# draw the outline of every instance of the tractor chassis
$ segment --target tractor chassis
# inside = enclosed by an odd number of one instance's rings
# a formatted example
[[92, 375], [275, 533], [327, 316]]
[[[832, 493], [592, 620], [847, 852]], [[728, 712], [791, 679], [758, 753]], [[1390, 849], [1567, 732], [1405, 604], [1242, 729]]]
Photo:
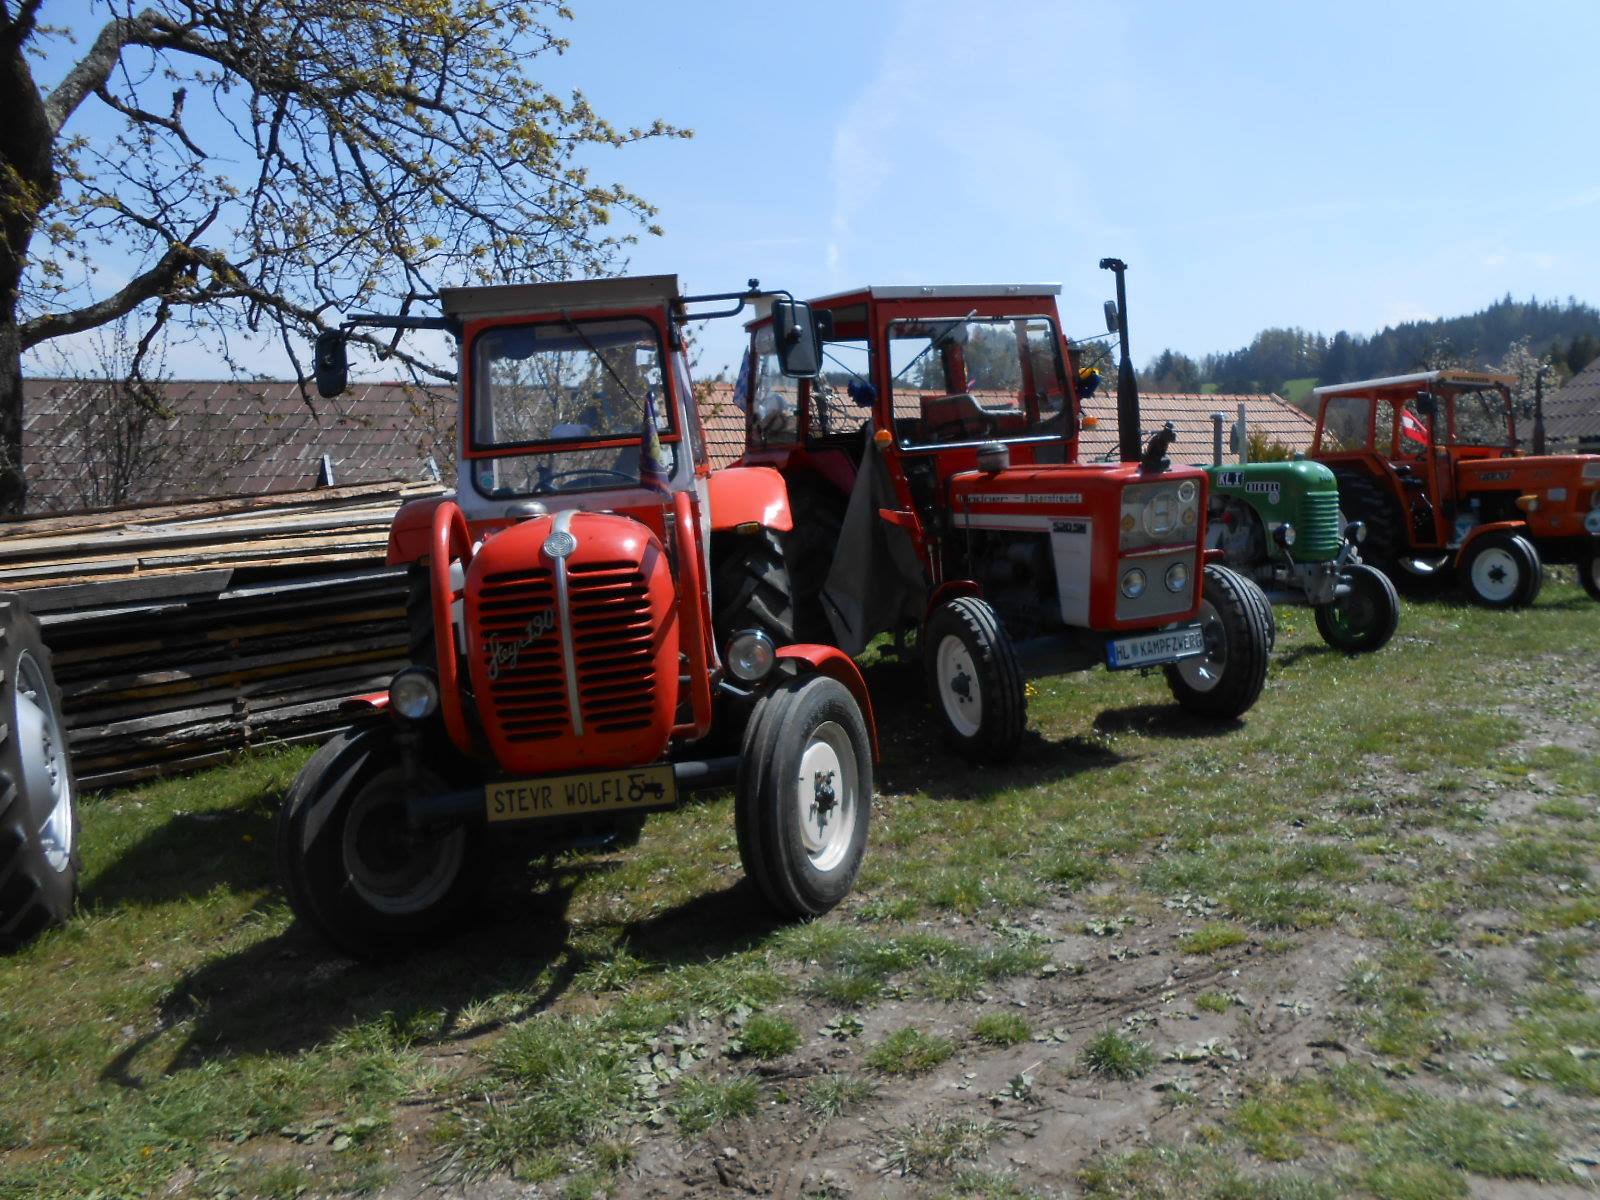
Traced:
[[1284, 550], [1284, 562], [1273, 564], [1273, 587], [1261, 586], [1273, 604], [1307, 605], [1315, 607], [1327, 604], [1348, 593], [1349, 586], [1341, 581], [1341, 575], [1352, 563], [1360, 562], [1355, 539], [1347, 536], [1337, 556], [1333, 559], [1321, 562], [1293, 562]]

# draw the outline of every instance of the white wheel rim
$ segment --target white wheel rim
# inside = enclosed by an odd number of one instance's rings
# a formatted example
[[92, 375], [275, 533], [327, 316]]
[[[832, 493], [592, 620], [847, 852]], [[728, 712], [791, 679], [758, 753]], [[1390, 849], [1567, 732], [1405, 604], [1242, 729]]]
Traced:
[[1202, 599], [1199, 617], [1207, 649], [1203, 654], [1180, 660], [1177, 665], [1180, 676], [1191, 689], [1197, 692], [1209, 692], [1219, 685], [1226, 669], [1227, 655], [1226, 638], [1220, 617], [1212, 602]]
[[1521, 583], [1522, 567], [1512, 551], [1498, 546], [1486, 549], [1475, 557], [1471, 569], [1471, 577], [1474, 590], [1481, 596], [1493, 602], [1505, 602], [1513, 597]]
[[67, 744], [57, 716], [51, 705], [45, 672], [26, 649], [17, 658], [12, 727], [18, 737], [23, 777], [24, 803], [39, 822], [36, 831], [46, 863], [57, 874], [64, 873], [70, 864], [73, 845], [73, 796], [67, 764]]
[[858, 782], [856, 757], [848, 732], [836, 722], [826, 721], [813, 731], [801, 755], [795, 790], [802, 840], [812, 867], [821, 874], [836, 870], [847, 859], [858, 817]]
[[936, 667], [939, 696], [948, 721], [960, 736], [975, 737], [982, 725], [983, 703], [976, 669], [966, 645], [957, 635], [945, 635], [937, 648]]
[[430, 854], [406, 856], [404, 844], [396, 839], [404, 836], [404, 817], [399, 770], [389, 770], [375, 777], [353, 800], [345, 821], [341, 842], [342, 864], [352, 889], [370, 908], [389, 916], [403, 916], [425, 911], [443, 900], [458, 877], [465, 859], [466, 831], [458, 827], [433, 838]]
[[1398, 560], [1400, 567], [1411, 575], [1424, 578], [1437, 576], [1448, 566], [1449, 558], [1402, 558]]

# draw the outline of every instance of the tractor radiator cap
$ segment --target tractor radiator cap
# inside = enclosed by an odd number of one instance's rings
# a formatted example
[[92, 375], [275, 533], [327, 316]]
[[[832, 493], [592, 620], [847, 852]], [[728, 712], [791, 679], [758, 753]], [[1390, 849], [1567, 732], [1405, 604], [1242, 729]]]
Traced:
[[1010, 467], [1009, 445], [998, 442], [988, 442], [980, 445], [977, 450], [977, 465], [979, 470], [990, 474]]

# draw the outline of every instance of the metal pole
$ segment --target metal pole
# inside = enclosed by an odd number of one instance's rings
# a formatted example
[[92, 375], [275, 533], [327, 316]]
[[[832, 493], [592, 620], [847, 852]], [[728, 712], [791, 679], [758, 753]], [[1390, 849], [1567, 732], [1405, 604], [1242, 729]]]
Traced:
[[1130, 350], [1124, 274], [1127, 266], [1121, 259], [1105, 258], [1099, 261], [1101, 269], [1113, 270], [1116, 280], [1116, 294], [1119, 318], [1118, 323], [1120, 358], [1118, 377], [1119, 456], [1123, 462], [1135, 462], [1141, 459], [1141, 437], [1139, 403]]
[[1223, 429], [1226, 419], [1226, 414], [1220, 411], [1212, 413], [1210, 417], [1213, 427], [1213, 465], [1221, 465], [1223, 461], [1224, 447]]
[[1249, 437], [1247, 407], [1245, 403], [1240, 402], [1237, 407], [1238, 416], [1239, 456], [1238, 454], [1240, 464], [1249, 464]]
[[1532, 440], [1532, 451], [1535, 456], [1546, 455], [1546, 436], [1543, 405], [1543, 392], [1545, 380], [1550, 368], [1546, 365], [1539, 368], [1536, 373], [1534, 406], [1535, 410]]

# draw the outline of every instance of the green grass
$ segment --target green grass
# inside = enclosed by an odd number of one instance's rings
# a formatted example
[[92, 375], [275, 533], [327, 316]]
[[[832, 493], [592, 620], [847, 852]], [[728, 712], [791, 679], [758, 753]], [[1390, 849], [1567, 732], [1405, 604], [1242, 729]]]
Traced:
[[1131, 1080], [1141, 1077], [1149, 1071], [1155, 1060], [1155, 1053], [1149, 1043], [1128, 1037], [1114, 1030], [1105, 1030], [1090, 1040], [1083, 1048], [1078, 1057], [1078, 1068], [1087, 1073], [1115, 1080]]
[[926, 1033], [914, 1027], [904, 1027], [893, 1032], [871, 1049], [866, 1060], [868, 1065], [887, 1075], [912, 1075], [924, 1073], [949, 1059], [954, 1053], [954, 1044], [947, 1038]]
[[[1032, 1035], [1031, 1022], [1007, 1008], [1012, 990], [1043, 989], [1071, 1003], [1091, 992], [1105, 958], [1139, 952], [1150, 920], [1194, 956], [1161, 1012], [1253, 1015], [1293, 999], [1251, 990], [1256, 964], [1331, 936], [1358, 949], [1329, 1018], [1354, 1055], [1394, 1073], [1357, 1086], [1313, 1065], [1307, 1094], [1268, 1089], [1249, 1060], [1228, 1066], [1243, 1096], [1208, 1143], [1103, 1160], [1083, 1180], [1089, 1195], [1458, 1194], [1469, 1174], [1549, 1180], [1569, 1113], [1596, 1097], [1595, 963], [1600, 950], [1596, 755], [1543, 738], [1546, 720], [1592, 731], [1600, 722], [1592, 680], [1595, 606], [1569, 581], [1552, 581], [1530, 613], [1488, 613], [1451, 602], [1407, 604], [1396, 642], [1368, 659], [1325, 653], [1305, 610], [1279, 609], [1281, 639], [1262, 703], [1223, 732], [1175, 712], [1160, 676], [1098, 672], [1035, 681], [1028, 736], [1013, 762], [974, 770], [947, 755], [930, 729], [916, 668], [870, 665], [884, 755], [871, 846], [856, 896], [821, 921], [781, 926], [740, 883], [730, 797], [713, 795], [651, 818], [636, 848], [496, 866], [486, 906], [458, 936], [397, 967], [353, 966], [292, 924], [271, 867], [273, 811], [307, 751], [253, 755], [227, 767], [84, 802], [84, 915], [0, 964], [0, 1196], [159, 1196], [178, 1178], [196, 1195], [363, 1192], [382, 1186], [392, 1163], [436, 1162], [467, 1176], [517, 1174], [549, 1194], [620, 1191], [630, 1146], [741, 1121], [826, 1120], [921, 1086], [955, 1044], [921, 1028], [864, 1038], [818, 1032], [825, 1024], [903, 1000], [986, 1046]], [[1076, 1048], [1087, 1086], [1143, 1087], [1155, 1052], [1133, 1024]], [[927, 1169], [929, 1195], [1027, 1195], [1032, 1184], [956, 1162]], [[1515, 1080], [1542, 1098], [1510, 1113], [1469, 1100], [1425, 1101], [1403, 1081], [1433, 1071], [1451, 1096]], [[1078, 937], [1082, 921], [1125, 924], [1068, 963], [1054, 933]], [[871, 1079], [837, 1074], [838, 1061], [798, 1052], [810, 1042], [850, 1054]], [[1488, 819], [1499, 795], [1527, 789], [1515, 820]], [[781, 1065], [765, 1086], [730, 1069], [771, 1058]], [[1329, 1096], [1355, 1115], [1324, 1120]]]
[[1004, 1129], [997, 1121], [946, 1114], [921, 1117], [890, 1131], [887, 1141], [885, 1158], [891, 1170], [903, 1176], [925, 1176], [946, 1170], [961, 1162], [976, 1159]]

